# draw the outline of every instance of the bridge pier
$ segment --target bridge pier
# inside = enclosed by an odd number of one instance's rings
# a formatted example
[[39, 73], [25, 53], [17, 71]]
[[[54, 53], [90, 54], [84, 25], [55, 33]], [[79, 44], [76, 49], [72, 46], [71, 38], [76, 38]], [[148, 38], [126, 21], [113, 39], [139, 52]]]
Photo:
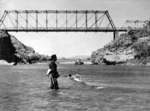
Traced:
[[114, 31], [113, 34], [113, 39], [115, 40], [118, 36], [118, 31]]

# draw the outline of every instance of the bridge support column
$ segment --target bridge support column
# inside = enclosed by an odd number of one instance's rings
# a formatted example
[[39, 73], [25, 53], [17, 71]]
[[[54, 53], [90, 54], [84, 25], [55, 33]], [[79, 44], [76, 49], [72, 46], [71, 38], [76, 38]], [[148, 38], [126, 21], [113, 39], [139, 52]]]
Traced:
[[113, 34], [113, 39], [115, 40], [118, 36], [118, 31], [114, 31]]

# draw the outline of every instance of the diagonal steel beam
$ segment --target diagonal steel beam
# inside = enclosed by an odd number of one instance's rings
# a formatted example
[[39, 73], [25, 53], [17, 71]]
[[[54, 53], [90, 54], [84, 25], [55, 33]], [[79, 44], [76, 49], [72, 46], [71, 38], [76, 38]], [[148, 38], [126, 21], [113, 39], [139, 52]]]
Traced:
[[113, 21], [110, 16], [108, 11], [105, 12], [105, 13], [113, 29], [116, 29], [115, 24], [114, 25]]
[[[0, 26], [1, 28], [2, 24], [5, 26], [4, 21], [8, 13], [7, 11], [4, 11], [4, 13], [0, 20]], [[7, 27], [5, 27], [5, 28], [6, 28]]]

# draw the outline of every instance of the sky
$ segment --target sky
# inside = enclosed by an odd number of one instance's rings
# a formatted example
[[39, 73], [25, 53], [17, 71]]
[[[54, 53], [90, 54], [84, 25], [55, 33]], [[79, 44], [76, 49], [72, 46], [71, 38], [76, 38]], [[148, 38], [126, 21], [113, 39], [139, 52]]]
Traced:
[[[149, 20], [150, 18], [150, 0], [0, 0], [0, 18], [5, 10], [108, 10], [111, 17], [116, 27], [120, 27], [124, 26], [125, 21], [128, 20]], [[97, 32], [98, 33], [92, 32], [83, 33], [79, 32], [75, 33], [71, 32], [51, 32], [45, 33], [43, 32], [33, 33], [27, 32], [29, 33], [19, 32], [17, 33], [11, 32], [12, 36], [13, 35], [19, 40], [26, 45], [33, 47], [35, 51], [41, 54], [51, 55], [56, 53], [58, 57], [70, 57], [78, 55], [91, 55], [93, 51], [95, 51], [113, 40], [113, 33]]]

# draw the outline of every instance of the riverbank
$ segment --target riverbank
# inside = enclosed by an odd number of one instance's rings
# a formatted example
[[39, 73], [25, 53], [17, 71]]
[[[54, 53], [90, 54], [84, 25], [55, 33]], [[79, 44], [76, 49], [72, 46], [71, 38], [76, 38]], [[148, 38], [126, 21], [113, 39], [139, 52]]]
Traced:
[[131, 65], [136, 65], [140, 66], [142, 65], [149, 66], [150, 62], [150, 21], [148, 21], [142, 29], [138, 30], [128, 29], [128, 31], [127, 33], [123, 33], [120, 35], [114, 40], [113, 40], [109, 43], [104, 46], [104, 47], [93, 52], [91, 57], [93, 65], [94, 64], [99, 64], [114, 65], [118, 64]]

